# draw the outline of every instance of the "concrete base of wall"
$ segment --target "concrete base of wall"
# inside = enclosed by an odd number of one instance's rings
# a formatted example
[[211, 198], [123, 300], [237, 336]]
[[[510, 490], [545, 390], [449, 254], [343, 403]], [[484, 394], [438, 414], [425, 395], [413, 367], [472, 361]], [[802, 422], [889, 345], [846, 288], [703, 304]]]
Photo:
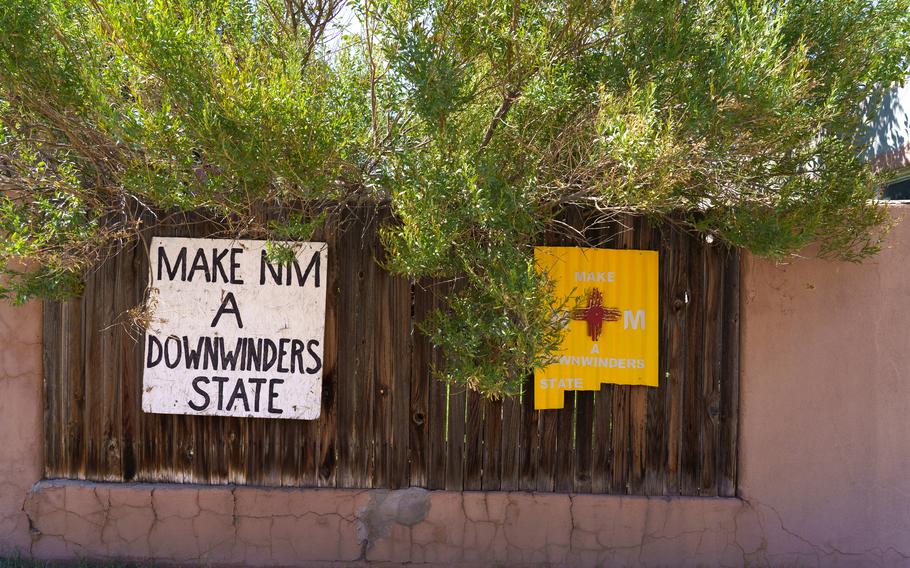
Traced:
[[674, 564], [679, 565], [737, 565], [761, 563], [768, 559], [766, 522], [772, 526], [771, 537], [789, 541], [777, 522], [739, 499], [657, 498], [491, 492], [452, 492], [411, 489], [398, 491], [294, 490], [199, 486], [88, 483], [76, 481], [44, 481], [32, 488], [24, 507], [32, 528], [28, 554], [43, 558], [71, 558], [83, 556], [126, 559], [154, 559], [182, 563], [230, 564], [264, 566], [341, 562], [439, 563], [449, 565], [508, 564], [548, 564], [581, 566]]

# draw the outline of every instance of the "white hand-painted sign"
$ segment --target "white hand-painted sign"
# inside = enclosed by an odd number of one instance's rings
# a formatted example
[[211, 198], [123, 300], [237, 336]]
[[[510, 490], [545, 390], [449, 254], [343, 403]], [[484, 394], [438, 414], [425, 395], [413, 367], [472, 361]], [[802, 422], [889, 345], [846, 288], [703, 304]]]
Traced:
[[270, 263], [266, 255], [266, 241], [153, 237], [150, 249], [150, 319], [144, 344], [143, 411], [152, 413], [213, 415], [314, 420], [320, 416], [328, 255], [326, 243], [288, 243], [296, 252], [296, 261], [288, 264]]

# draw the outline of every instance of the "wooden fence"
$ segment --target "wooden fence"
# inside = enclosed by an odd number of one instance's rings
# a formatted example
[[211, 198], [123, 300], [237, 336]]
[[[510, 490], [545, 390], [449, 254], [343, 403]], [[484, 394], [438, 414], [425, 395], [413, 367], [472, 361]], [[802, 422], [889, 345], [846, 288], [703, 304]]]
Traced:
[[[441, 304], [439, 284], [392, 277], [376, 264], [382, 253], [376, 234], [377, 214], [355, 209], [342, 219], [330, 218], [322, 236], [330, 246], [322, 416], [315, 421], [144, 414], [141, 410], [142, 342], [131, 336], [124, 312], [140, 303], [148, 281], [147, 252], [140, 245], [111, 258], [89, 276], [83, 297], [45, 307], [46, 477], [120, 481], [223, 483], [312, 487], [397, 488], [410, 486], [458, 490], [515, 490], [662, 495], [735, 495], [738, 394], [739, 253], [703, 241], [668, 225], [653, 229], [641, 218], [624, 217], [586, 229], [578, 211], [570, 220], [584, 238], [550, 237], [547, 244], [575, 244], [660, 250], [660, 388], [605, 385], [597, 392], [568, 393], [564, 410], [534, 411], [530, 378], [523, 397], [493, 402], [434, 380], [431, 369], [443, 360], [414, 325]], [[205, 225], [182, 224], [155, 234], [204, 237], [211, 229]]]

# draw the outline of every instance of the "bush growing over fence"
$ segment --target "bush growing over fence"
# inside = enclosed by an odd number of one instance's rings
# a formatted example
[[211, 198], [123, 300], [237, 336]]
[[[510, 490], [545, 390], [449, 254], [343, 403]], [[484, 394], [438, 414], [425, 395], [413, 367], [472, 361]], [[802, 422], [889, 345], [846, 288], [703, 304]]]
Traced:
[[[435, 341], [454, 355], [443, 377], [494, 397], [514, 393], [528, 370], [546, 363], [558, 339], [547, 284], [534, 270], [530, 248], [568, 202], [659, 217], [680, 210], [682, 224], [761, 254], [782, 256], [818, 240], [823, 254], [856, 260], [876, 251], [885, 215], [873, 202], [875, 175], [861, 159], [861, 126], [884, 89], [907, 72], [908, 0], [615, 1], [393, 0], [246, 0], [147, 2], [119, 0], [9, 0], [0, 7], [0, 185], [0, 266], [5, 274], [3, 295], [19, 300], [78, 293], [83, 271], [136, 238], [143, 217], [162, 219], [174, 211], [200, 210], [221, 224], [224, 235], [307, 239], [321, 210], [355, 202], [390, 203], [395, 219], [382, 232], [388, 268], [411, 277], [460, 277], [463, 283], [429, 325]], [[265, 213], [277, 208], [290, 213], [278, 221]]]

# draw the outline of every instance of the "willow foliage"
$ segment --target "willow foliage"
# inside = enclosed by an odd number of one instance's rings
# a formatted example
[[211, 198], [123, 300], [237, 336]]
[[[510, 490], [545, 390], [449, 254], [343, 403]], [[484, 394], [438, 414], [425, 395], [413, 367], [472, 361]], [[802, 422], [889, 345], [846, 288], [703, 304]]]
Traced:
[[[616, 209], [682, 218], [691, 228], [760, 254], [782, 257], [814, 241], [825, 255], [857, 260], [876, 251], [885, 215], [873, 200], [875, 175], [862, 159], [861, 131], [883, 90], [906, 75], [910, 31], [909, 0], [351, 0], [51, 0], [5, 0], [0, 6], [0, 259], [6, 296], [20, 301], [78, 293], [83, 271], [134, 239], [142, 224], [180, 210], [205, 211], [234, 235], [307, 239], [325, 209], [351, 203], [389, 203], [396, 219], [382, 231], [389, 269], [411, 277], [459, 277], [446, 309], [427, 322], [427, 330], [452, 361], [442, 377], [492, 396], [514, 394], [527, 371], [546, 362], [559, 341], [559, 323], [552, 317], [550, 285], [533, 270], [532, 245], [566, 203], [582, 203], [608, 213]], [[264, 210], [287, 210], [285, 219], [265, 220]]]

